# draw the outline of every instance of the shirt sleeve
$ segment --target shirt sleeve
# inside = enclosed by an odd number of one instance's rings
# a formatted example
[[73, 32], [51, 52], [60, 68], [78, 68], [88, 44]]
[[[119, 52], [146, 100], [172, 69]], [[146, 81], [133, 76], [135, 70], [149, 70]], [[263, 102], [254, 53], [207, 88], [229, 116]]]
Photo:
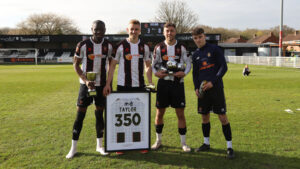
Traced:
[[76, 47], [75, 56], [75, 57], [79, 58], [83, 58], [85, 49], [85, 45], [81, 45], [83, 44], [80, 42], [79, 42]]
[[220, 80], [224, 76], [227, 71], [228, 67], [227, 69], [227, 64], [225, 59], [224, 54], [221, 49], [221, 48], [217, 46], [215, 50], [215, 54], [217, 63], [218, 66], [219, 64], [218, 72], [217, 70], [216, 77], [216, 81], [213, 82], [213, 83]]
[[155, 67], [156, 64], [159, 63], [160, 63], [161, 54], [160, 49], [159, 45], [158, 47], [157, 45], [154, 49], [152, 59], [152, 70], [154, 75], [157, 71]]
[[191, 61], [189, 57], [187, 55], [187, 51], [185, 47], [183, 46], [181, 46], [182, 56], [182, 58], [184, 62], [186, 65], [185, 71], [184, 72], [186, 75], [190, 72], [191, 68]]
[[197, 90], [195, 89], [199, 89], [200, 85], [199, 76], [199, 66], [196, 62], [195, 57], [196, 59], [196, 57], [195, 53], [192, 57], [193, 69], [193, 73], [192, 71], [193, 77], [194, 89]]
[[122, 45], [118, 46], [118, 47], [116, 51], [115, 57], [113, 57], [113, 59], [119, 62], [121, 57], [123, 54], [123, 45]]

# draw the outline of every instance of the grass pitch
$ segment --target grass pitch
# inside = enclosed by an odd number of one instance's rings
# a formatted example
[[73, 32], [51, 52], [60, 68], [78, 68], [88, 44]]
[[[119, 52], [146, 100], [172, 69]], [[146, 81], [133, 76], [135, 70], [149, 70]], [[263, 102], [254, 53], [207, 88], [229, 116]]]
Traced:
[[[183, 153], [180, 146], [180, 140], [177, 130], [177, 119], [173, 109], [168, 108], [165, 117], [165, 126], [163, 132], [163, 147], [157, 151], [151, 151], [143, 156], [138, 152], [130, 152], [118, 157], [114, 153], [104, 157], [95, 151], [96, 141], [94, 107], [90, 106], [86, 116], [78, 145], [78, 154], [71, 160], [64, 158], [70, 149], [72, 134], [72, 127], [76, 114], [76, 103], [79, 86], [78, 78], [71, 65], [17, 65], [9, 66], [0, 64], [0, 168], [202, 168], [217, 169], [226, 168], [249, 169], [265, 168], [270, 169], [280, 169], [299, 168], [300, 164], [300, 110], [300, 83], [300, 70], [298, 69], [258, 66], [250, 66], [252, 73], [249, 77], [242, 77], [242, 65], [229, 64], [229, 69], [224, 78], [225, 90], [229, 120], [231, 124], [233, 136], [233, 147], [236, 153], [236, 158], [232, 160], [225, 159], [226, 143], [222, 131], [221, 125], [216, 115], [211, 114], [211, 151], [200, 153]], [[187, 106], [185, 112], [187, 123], [187, 144], [194, 149], [201, 145], [203, 141], [201, 126], [201, 118], [196, 111], [196, 99], [193, 88], [191, 72], [185, 79], [186, 99]], [[155, 95], [152, 95], [151, 128], [151, 142], [155, 141], [154, 119], [155, 115]], [[290, 109], [293, 111], [288, 113], [284, 109]]]

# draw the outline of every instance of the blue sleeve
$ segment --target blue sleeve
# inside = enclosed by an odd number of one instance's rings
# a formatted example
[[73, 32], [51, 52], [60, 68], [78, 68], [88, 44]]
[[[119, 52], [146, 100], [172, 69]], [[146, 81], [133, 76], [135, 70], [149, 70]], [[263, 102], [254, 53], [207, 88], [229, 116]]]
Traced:
[[200, 85], [199, 82], [199, 66], [196, 62], [195, 60], [196, 56], [194, 54], [192, 57], [193, 69], [193, 73], [192, 71], [193, 75], [193, 79], [195, 91], [197, 88], [198, 90]]
[[216, 75], [216, 81], [212, 82], [215, 83], [217, 81], [221, 80], [223, 76], [224, 76], [227, 71], [228, 67], [227, 69], [227, 64], [225, 59], [224, 54], [221, 49], [220, 47], [216, 46], [215, 51], [216, 63], [217, 61], [216, 65], [218, 65], [218, 69]]

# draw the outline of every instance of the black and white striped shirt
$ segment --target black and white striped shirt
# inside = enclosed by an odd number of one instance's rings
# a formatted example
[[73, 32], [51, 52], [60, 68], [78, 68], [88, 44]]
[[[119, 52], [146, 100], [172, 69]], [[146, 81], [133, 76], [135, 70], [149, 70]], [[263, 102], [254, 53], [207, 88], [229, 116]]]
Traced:
[[[82, 60], [82, 69], [83, 73], [90, 72], [97, 72], [95, 83], [95, 86], [104, 86], [106, 83], [106, 77], [107, 71], [108, 59], [112, 57], [113, 48], [111, 43], [107, 40], [103, 39], [101, 43], [96, 43], [90, 38], [85, 40], [78, 43], [76, 48], [75, 57], [81, 58]], [[80, 83], [83, 84], [85, 83], [83, 81], [80, 77]]]

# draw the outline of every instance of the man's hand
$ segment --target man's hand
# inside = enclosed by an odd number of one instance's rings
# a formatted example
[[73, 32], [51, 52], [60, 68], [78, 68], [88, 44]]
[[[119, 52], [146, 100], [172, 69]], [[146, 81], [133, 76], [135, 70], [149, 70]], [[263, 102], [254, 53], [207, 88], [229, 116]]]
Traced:
[[210, 81], [208, 81], [208, 82], [204, 84], [202, 90], [205, 91], [206, 91], [212, 88], [213, 86], [212, 82]]
[[174, 73], [174, 76], [179, 78], [183, 78], [185, 75], [186, 74], [182, 71], [177, 71], [179, 72]]
[[94, 81], [90, 81], [86, 80], [85, 82], [86, 86], [90, 89], [94, 89], [95, 87], [95, 82]]
[[155, 77], [156, 76], [159, 78], [163, 78], [168, 75], [165, 71], [159, 71], [155, 73]]
[[196, 88], [195, 93], [198, 98], [200, 97], [199, 93], [199, 89], [197, 89]]
[[110, 85], [106, 85], [103, 90], [103, 95], [106, 96], [110, 94], [111, 92], [111, 86]]

